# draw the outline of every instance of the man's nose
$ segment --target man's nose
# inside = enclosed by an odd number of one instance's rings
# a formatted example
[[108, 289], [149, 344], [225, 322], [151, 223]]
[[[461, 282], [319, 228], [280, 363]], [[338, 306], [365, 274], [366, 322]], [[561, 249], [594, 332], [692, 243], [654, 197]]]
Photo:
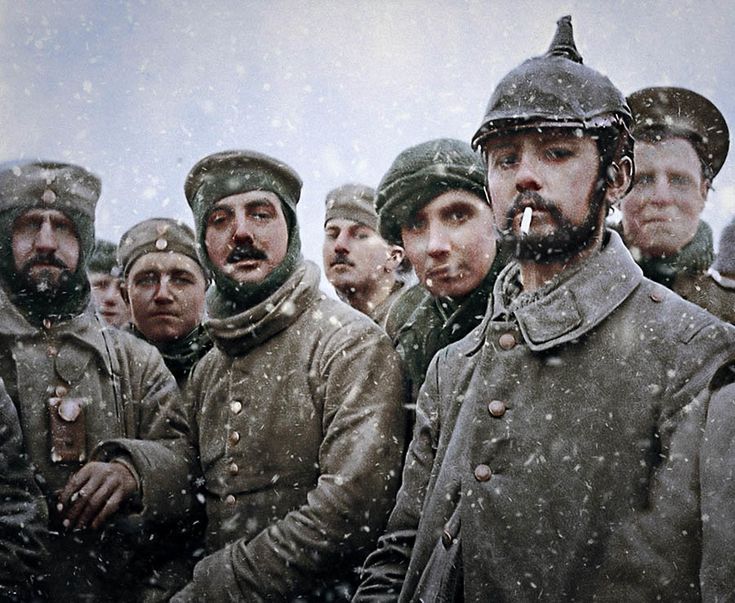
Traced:
[[37, 252], [52, 253], [58, 249], [58, 238], [57, 240], [56, 230], [49, 220], [44, 220], [41, 224], [34, 241], [34, 247]]
[[538, 168], [538, 162], [524, 153], [519, 160], [518, 166], [515, 171], [516, 185], [516, 191], [521, 192], [532, 191], [536, 192], [540, 190], [542, 186]]
[[450, 238], [446, 229], [439, 225], [430, 225], [428, 234], [427, 253], [430, 257], [435, 258], [448, 254], [451, 248]]

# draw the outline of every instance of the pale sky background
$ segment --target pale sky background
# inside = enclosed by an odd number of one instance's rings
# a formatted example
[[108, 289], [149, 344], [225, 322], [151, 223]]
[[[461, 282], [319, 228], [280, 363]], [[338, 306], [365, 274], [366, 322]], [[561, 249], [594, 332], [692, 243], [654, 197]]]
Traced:
[[[183, 181], [190, 167], [203, 156], [223, 149], [248, 148], [274, 155], [292, 165], [305, 180], [299, 211], [305, 255], [321, 264], [323, 201], [329, 189], [352, 180], [375, 186], [396, 155], [405, 148], [438, 136], [469, 140], [479, 124], [491, 92], [501, 77], [526, 58], [545, 52], [553, 36], [557, 17], [572, 14], [577, 45], [587, 64], [608, 75], [625, 94], [650, 85], [686, 86], [712, 99], [735, 131], [735, 5], [731, 1], [697, 0], [518, 1], [492, 0], [442, 1], [377, 0], [357, 2], [331, 0], [231, 1], [0, 1], [0, 161], [29, 157], [81, 163], [102, 177], [103, 191], [97, 214], [98, 235], [115, 241], [134, 223], [153, 216], [170, 216], [193, 222], [183, 194]], [[735, 156], [731, 156], [717, 179], [704, 216], [717, 234], [735, 212]]]

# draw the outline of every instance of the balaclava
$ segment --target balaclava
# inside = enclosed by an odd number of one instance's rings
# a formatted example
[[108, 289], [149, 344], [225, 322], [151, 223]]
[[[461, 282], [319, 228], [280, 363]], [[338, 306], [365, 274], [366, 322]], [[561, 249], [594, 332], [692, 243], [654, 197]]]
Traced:
[[[190, 171], [185, 181], [185, 194], [194, 216], [199, 255], [203, 264], [211, 273], [215, 284], [208, 292], [207, 303], [209, 315], [215, 318], [226, 318], [240, 313], [263, 301], [278, 289], [294, 271], [301, 257], [301, 247], [296, 212], [296, 206], [300, 197], [302, 182], [297, 173], [285, 163], [261, 153], [245, 150], [235, 150], [215, 153], [199, 161]], [[212, 263], [206, 251], [205, 239], [208, 217], [217, 202], [223, 198], [255, 190], [274, 192], [280, 200], [287, 223], [289, 241], [286, 255], [283, 261], [259, 283], [240, 283], [229, 277]]]
[[12, 248], [12, 236], [6, 237], [0, 244], [0, 273], [11, 300], [32, 324], [41, 324], [44, 318], [63, 319], [79, 313], [88, 305], [90, 289], [86, 273], [87, 265], [95, 245], [94, 230], [95, 207], [100, 195], [101, 183], [97, 177], [80, 166], [46, 161], [5, 164], [0, 171], [0, 224], [5, 233], [12, 233], [15, 222], [24, 213], [33, 209], [51, 209], [60, 211], [73, 222], [79, 243], [79, 258], [76, 268], [62, 277], [59, 287], [48, 293], [29, 287], [16, 268]]

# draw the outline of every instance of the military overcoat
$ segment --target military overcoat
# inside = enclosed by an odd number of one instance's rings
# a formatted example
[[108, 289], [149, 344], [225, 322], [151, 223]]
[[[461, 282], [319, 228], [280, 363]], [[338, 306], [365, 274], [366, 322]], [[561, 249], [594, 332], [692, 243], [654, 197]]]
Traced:
[[735, 539], [732, 498], [735, 395], [730, 364], [735, 356], [735, 334], [731, 327], [644, 277], [614, 232], [608, 244], [560, 282], [539, 292], [506, 299], [509, 283], [517, 282], [518, 264], [511, 264], [497, 279], [491, 310], [476, 331], [436, 355], [419, 398], [417, 421], [396, 506], [377, 551], [368, 558], [358, 601], [428, 600], [440, 593], [450, 599], [463, 588], [465, 601], [629, 601], [722, 600], [734, 590], [732, 562]]
[[[188, 487], [193, 454], [181, 398], [175, 382], [156, 349], [131, 335], [103, 325], [90, 306], [76, 317], [57, 322], [47, 321], [37, 327], [28, 322], [3, 293], [0, 298], [0, 375], [17, 407], [26, 450], [49, 506], [51, 538], [47, 581], [51, 599], [86, 596], [96, 600], [142, 600], [154, 561], [137, 557], [140, 544], [147, 541], [147, 526], [187, 513], [193, 499]], [[57, 496], [73, 473], [89, 460], [109, 460], [115, 458], [131, 463], [140, 481], [140, 500], [111, 521], [105, 530], [73, 532], [64, 529], [57, 508]], [[51, 438], [51, 400], [70, 399], [81, 401], [82, 412], [72, 423], [82, 428], [74, 459], [59, 457], [58, 446], [64, 441]]]
[[199, 363], [188, 386], [203, 475], [208, 520], [207, 545], [211, 554], [196, 566], [193, 583], [173, 601], [293, 601], [298, 595], [327, 601], [329, 585], [341, 580], [356, 581], [357, 571], [384, 527], [395, 498], [401, 467], [404, 431], [404, 390], [400, 361], [383, 331], [367, 317], [340, 302], [327, 298], [318, 288], [318, 267], [306, 261], [271, 297], [240, 315], [206, 323], [216, 346]]

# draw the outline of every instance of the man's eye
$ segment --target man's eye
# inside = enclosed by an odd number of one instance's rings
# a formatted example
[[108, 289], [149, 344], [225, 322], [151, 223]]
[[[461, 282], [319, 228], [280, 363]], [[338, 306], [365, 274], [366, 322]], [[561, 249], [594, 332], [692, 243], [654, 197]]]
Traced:
[[677, 175], [675, 174], [670, 177], [669, 181], [671, 185], [678, 186], [687, 186], [691, 183], [691, 179], [687, 176], [683, 175]]
[[517, 155], [513, 153], [503, 154], [497, 155], [493, 158], [492, 163], [497, 167], [502, 168], [506, 168], [511, 167], [516, 164], [517, 160]]
[[413, 232], [417, 232], [421, 230], [425, 227], [425, 222], [421, 220], [413, 219], [415, 220], [409, 220], [406, 226], [407, 230]]
[[135, 280], [135, 285], [140, 286], [149, 286], [157, 284], [158, 280], [154, 275], [145, 275], [147, 276], [142, 276], [136, 279]]
[[456, 210], [450, 213], [448, 217], [451, 222], [458, 223], [464, 222], [468, 218], [467, 212]]
[[212, 225], [220, 225], [225, 222], [227, 218], [227, 214], [223, 212], [215, 212], [210, 215], [208, 219], [208, 223]]
[[561, 147], [554, 147], [550, 148], [546, 151], [547, 157], [552, 160], [559, 160], [568, 158], [573, 155], [573, 151], [567, 148]]
[[654, 180], [653, 175], [645, 174], [637, 174], [634, 179], [634, 185], [649, 185], [653, 184]]

